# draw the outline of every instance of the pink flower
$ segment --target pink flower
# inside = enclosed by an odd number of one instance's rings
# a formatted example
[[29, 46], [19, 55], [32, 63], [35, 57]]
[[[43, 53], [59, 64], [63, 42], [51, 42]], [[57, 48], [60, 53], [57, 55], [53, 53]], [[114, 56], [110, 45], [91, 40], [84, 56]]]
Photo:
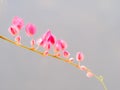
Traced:
[[57, 40], [54, 47], [54, 50], [58, 52], [58, 51], [63, 50], [65, 50], [67, 47], [67, 45], [65, 41], [61, 40]]
[[58, 52], [62, 49], [61, 48], [58, 42], [57, 41], [54, 47], [54, 51], [56, 52]]
[[70, 54], [68, 51], [64, 51], [63, 54], [64, 57], [67, 58], [71, 55]]
[[50, 42], [46, 42], [44, 46], [44, 47], [46, 50], [50, 50], [51, 46]]
[[49, 36], [50, 38], [51, 32], [48, 28], [48, 30], [44, 35], [43, 33], [42, 39], [47, 40], [48, 40]]
[[9, 27], [8, 30], [11, 35], [16, 36], [19, 32], [18, 28], [15, 26], [13, 25]]
[[17, 16], [13, 18], [12, 23], [13, 25], [17, 26], [17, 27], [20, 31], [21, 29], [24, 25], [23, 19]]
[[41, 38], [36, 41], [36, 42], [38, 46], [40, 46], [45, 47], [46, 45], [46, 41]]
[[48, 43], [49, 41], [53, 46], [55, 43], [56, 39], [54, 35], [52, 34], [51, 34], [48, 39]]
[[79, 61], [79, 62], [84, 60], [84, 56], [82, 52], [77, 52], [76, 56], [76, 60]]
[[56, 39], [54, 35], [53, 35], [49, 29], [48, 30], [43, 36], [42, 39], [47, 42], [50, 42], [53, 46], [55, 43]]
[[40, 46], [41, 46], [47, 50], [49, 50], [51, 47], [51, 45], [54, 45], [56, 40], [55, 36], [52, 34], [50, 30], [49, 30], [42, 36], [43, 37], [37, 40], [37, 45]]
[[61, 40], [59, 40], [61, 47], [62, 50], [65, 50], [67, 47], [67, 43], [65, 41]]
[[36, 26], [33, 24], [30, 23], [26, 25], [26, 34], [29, 36], [33, 36], [36, 32]]

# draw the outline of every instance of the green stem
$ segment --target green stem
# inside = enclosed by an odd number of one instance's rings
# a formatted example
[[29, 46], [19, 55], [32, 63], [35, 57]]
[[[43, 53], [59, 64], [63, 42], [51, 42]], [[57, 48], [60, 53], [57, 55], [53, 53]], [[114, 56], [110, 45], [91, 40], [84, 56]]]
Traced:
[[96, 79], [101, 83], [104, 89], [104, 90], [108, 90], [105, 84], [103, 76], [100, 75], [100, 76], [94, 74]]
[[[5, 37], [0, 35], [0, 38], [8, 42], [20, 47], [31, 51], [41, 55], [44, 56], [44, 53], [35, 49], [31, 48], [28, 47], [21, 44], [17, 44], [17, 43]], [[48, 56], [52, 57], [67, 63], [79, 69], [80, 69], [78, 65], [79, 64], [77, 64], [73, 62], [71, 62], [67, 59], [56, 56], [52, 54], [48, 54]], [[95, 78], [101, 83], [104, 89], [104, 90], [108, 90], [104, 82], [103, 76], [99, 76], [93, 73]], [[88, 67], [87, 70], [87, 71], [91, 71]]]

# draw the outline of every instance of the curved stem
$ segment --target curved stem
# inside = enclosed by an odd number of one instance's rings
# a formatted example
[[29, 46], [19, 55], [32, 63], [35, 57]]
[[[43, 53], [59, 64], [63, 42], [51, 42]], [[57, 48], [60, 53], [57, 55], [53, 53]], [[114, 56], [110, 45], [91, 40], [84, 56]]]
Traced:
[[[44, 53], [32, 48], [30, 48], [21, 44], [17, 44], [17, 43], [5, 37], [0, 35], [0, 38], [8, 42], [20, 47], [31, 51], [41, 55], [44, 56]], [[77, 64], [73, 62], [71, 62], [67, 59], [56, 56], [52, 54], [48, 54], [48, 56], [52, 57], [67, 63], [79, 69], [80, 69], [78, 64]], [[95, 78], [101, 83], [104, 89], [104, 90], [108, 90], [104, 82], [103, 76], [99, 75], [101, 76], [99, 76], [93, 73]], [[87, 70], [87, 71], [91, 71], [88, 67]]]
[[104, 89], [104, 90], [108, 90], [105, 84], [103, 76], [100, 75], [100, 76], [94, 74], [95, 78], [101, 83]]

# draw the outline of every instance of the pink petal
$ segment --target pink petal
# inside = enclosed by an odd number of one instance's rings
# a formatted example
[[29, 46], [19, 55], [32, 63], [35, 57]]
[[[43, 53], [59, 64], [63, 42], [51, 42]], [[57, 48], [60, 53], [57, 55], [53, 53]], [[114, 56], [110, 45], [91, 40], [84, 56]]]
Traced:
[[16, 35], [15, 40], [17, 43], [18, 44], [20, 44], [21, 40], [21, 36], [17, 36]]
[[67, 47], [67, 45], [65, 41], [61, 40], [57, 40], [55, 44], [54, 50], [55, 49], [56, 51], [65, 50]]
[[60, 41], [62, 51], [63, 50], [67, 48], [67, 43], [65, 41], [61, 40]]
[[76, 60], [79, 61], [83, 61], [84, 60], [84, 56], [82, 52], [77, 52], [76, 56]]
[[17, 16], [13, 18], [12, 23], [13, 25], [17, 26], [19, 30], [24, 26], [24, 22], [23, 19]]
[[56, 39], [54, 35], [53, 35], [49, 29], [48, 30], [42, 37], [43, 40], [47, 42], [50, 42], [53, 46], [55, 43]]
[[64, 51], [63, 54], [64, 57], [68, 58], [70, 55], [71, 54], [67, 51]]
[[30, 23], [26, 25], [26, 34], [29, 36], [33, 36], [36, 32], [36, 26], [33, 24]]
[[54, 45], [56, 40], [55, 36], [51, 34], [48, 39], [48, 43], [49, 42], [53, 45]]
[[43, 42], [42, 38], [41, 38], [37, 40], [36, 39], [36, 44], [39, 46], [41, 46]]
[[18, 28], [15, 26], [13, 25], [9, 27], [8, 30], [10, 34], [14, 36], [18, 34], [19, 32]]
[[87, 72], [86, 76], [89, 78], [93, 77], [95, 75], [91, 72]]
[[51, 32], [48, 28], [48, 31], [41, 37], [45, 40], [48, 40], [49, 36], [50, 38]]
[[81, 67], [80, 65], [80, 70], [85, 71], [87, 70], [87, 67], [82, 65]]
[[48, 42], [47, 41], [44, 47], [46, 50], [50, 50], [51, 44]]
[[36, 41], [36, 42], [38, 46], [40, 46], [45, 47], [46, 43], [46, 41], [41, 38]]
[[30, 43], [32, 47], [33, 48], [34, 48], [35, 42], [35, 40], [33, 38]]
[[55, 52], [59, 52], [61, 50], [61, 46], [59, 42], [60, 41], [56, 41], [54, 48]]
[[44, 51], [43, 55], [46, 56], [48, 56], [48, 51], [46, 51], [48, 50]]

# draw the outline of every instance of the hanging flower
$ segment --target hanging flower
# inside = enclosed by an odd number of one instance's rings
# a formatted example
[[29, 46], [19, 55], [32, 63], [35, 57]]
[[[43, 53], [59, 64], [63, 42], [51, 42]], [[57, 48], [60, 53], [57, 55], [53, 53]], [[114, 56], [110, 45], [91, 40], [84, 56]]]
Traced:
[[66, 59], [67, 58], [71, 55], [70, 54], [69, 52], [65, 50], [63, 53], [63, 55]]
[[11, 25], [8, 29], [9, 33], [13, 36], [17, 36], [15, 35], [19, 34], [19, 30], [18, 29], [15, 25]]
[[29, 36], [33, 36], [36, 32], [36, 26], [33, 24], [29, 23], [28, 25], [27, 23], [25, 30], [26, 28], [26, 34]]
[[66, 49], [67, 47], [67, 45], [65, 41], [61, 40], [57, 40], [54, 47], [54, 50], [58, 52], [58, 51], [62, 50], [62, 51]]
[[82, 52], [77, 52], [76, 56], [76, 60], [80, 62], [84, 60], [84, 56]]

